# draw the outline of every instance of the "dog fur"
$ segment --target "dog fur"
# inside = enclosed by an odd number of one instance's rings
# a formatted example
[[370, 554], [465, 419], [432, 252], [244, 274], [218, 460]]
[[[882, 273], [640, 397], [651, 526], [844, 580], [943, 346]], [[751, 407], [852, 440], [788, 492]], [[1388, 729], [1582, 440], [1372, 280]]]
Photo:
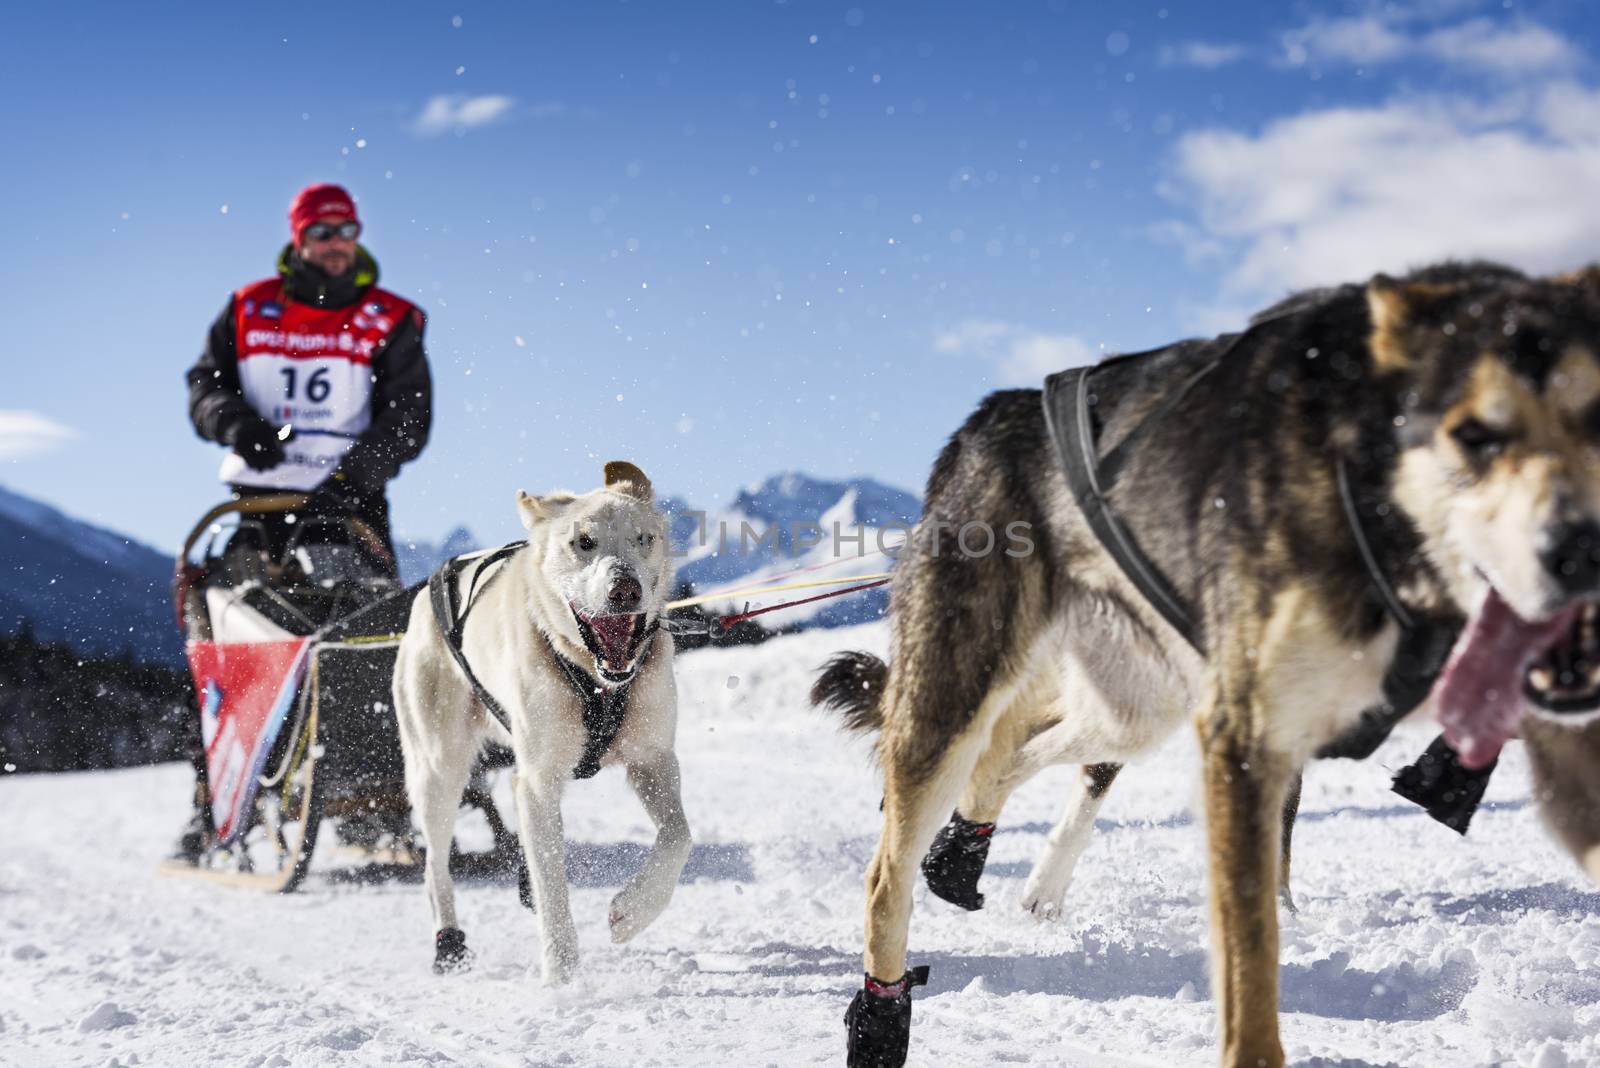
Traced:
[[[518, 508], [529, 546], [497, 566], [502, 572], [479, 590], [461, 642], [469, 664], [512, 721], [509, 739], [478, 701], [442, 638], [426, 590], [417, 596], [398, 655], [394, 687], [409, 797], [426, 846], [425, 880], [437, 938], [454, 931], [462, 950], [448, 862], [458, 805], [482, 744], [494, 737], [513, 750], [518, 823], [540, 930], [542, 977], [553, 985], [571, 977], [580, 953], [568, 899], [560, 800], [586, 745], [581, 705], [551, 650], [581, 668], [597, 688], [631, 684], [625, 718], [602, 763], [620, 763], [658, 832], [647, 861], [612, 899], [609, 918], [612, 941], [625, 942], [654, 921], [666, 907], [690, 853], [691, 839], [680, 796], [680, 771], [674, 751], [677, 699], [672, 667], [673, 645], [665, 630], [657, 630], [626, 665], [603, 659], [579, 618], [617, 615], [619, 601], [645, 628], [656, 622], [672, 586], [667, 524], [656, 510], [650, 480], [634, 464], [607, 463], [604, 488], [581, 495], [557, 493], [541, 497], [518, 493]], [[437, 959], [443, 970], [466, 963], [462, 953]], [[469, 567], [458, 576], [464, 600], [475, 568]], [[632, 671], [631, 679], [608, 678]]]
[[[1200, 650], [1188, 644], [1151, 607], [1092, 533], [1057, 464], [1036, 389], [991, 394], [945, 447], [929, 477], [924, 517], [899, 562], [891, 599], [892, 657], [888, 667], [858, 653], [827, 666], [813, 697], [843, 708], [856, 727], [876, 728], [884, 778], [883, 833], [867, 874], [865, 969], [881, 985], [902, 977], [917, 863], [953, 808], [970, 820], [993, 821], [1011, 790], [1049, 763], [1090, 767], [1023, 894], [1033, 909], [1056, 909], [1114, 767], [1150, 749], [1187, 721], [1198, 733], [1209, 850], [1213, 955], [1222, 1063], [1233, 1068], [1280, 1068], [1276, 890], [1285, 861], [1280, 819], [1301, 765], [1376, 702], [1400, 632], [1375, 594], [1341, 506], [1335, 459], [1346, 464], [1380, 566], [1413, 615], [1461, 624], [1494, 592], [1522, 618], [1540, 620], [1598, 592], [1553, 576], [1548, 545], [1600, 516], [1600, 270], [1538, 280], [1492, 264], [1447, 265], [1296, 296], [1265, 313], [1210, 374], [1192, 382], [1204, 342], [1103, 365], [1093, 379], [1102, 453], [1139, 432], [1110, 493], [1111, 505], [1196, 616]], [[1600, 731], [1572, 726], [1526, 719], [1546, 819], [1590, 872], [1600, 878]], [[955, 533], [974, 521], [998, 530], [1025, 521], [1037, 550], [1028, 556], [964, 554]]]

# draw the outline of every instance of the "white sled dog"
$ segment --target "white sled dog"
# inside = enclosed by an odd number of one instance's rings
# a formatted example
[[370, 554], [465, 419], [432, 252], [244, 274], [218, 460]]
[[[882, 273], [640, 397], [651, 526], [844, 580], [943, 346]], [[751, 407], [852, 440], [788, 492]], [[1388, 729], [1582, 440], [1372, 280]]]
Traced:
[[528, 541], [448, 562], [416, 598], [397, 659], [394, 688], [409, 798], [426, 846], [425, 880], [435, 927], [435, 971], [464, 969], [471, 960], [457, 920], [448, 862], [458, 805], [483, 743], [495, 738], [514, 752], [516, 813], [540, 932], [542, 979], [552, 985], [569, 979], [580, 957], [568, 896], [560, 799], [568, 779], [590, 777], [600, 766], [620, 762], [658, 832], [651, 854], [610, 903], [609, 923], [613, 942], [627, 941], [654, 921], [667, 905], [691, 850], [691, 837], [681, 803], [679, 766], [674, 752], [676, 709], [672, 640], [658, 625], [672, 573], [665, 519], [655, 509], [650, 480], [631, 462], [606, 463], [603, 488], [581, 495], [559, 492], [538, 498], [519, 492], [517, 503]]

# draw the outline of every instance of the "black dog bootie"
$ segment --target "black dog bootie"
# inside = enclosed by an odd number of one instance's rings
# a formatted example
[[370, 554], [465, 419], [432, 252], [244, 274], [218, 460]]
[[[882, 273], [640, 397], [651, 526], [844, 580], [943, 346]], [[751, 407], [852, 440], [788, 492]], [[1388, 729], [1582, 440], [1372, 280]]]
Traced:
[[938, 897], [968, 910], [979, 910], [984, 906], [984, 896], [976, 889], [985, 866], [995, 824], [974, 822], [963, 818], [957, 811], [936, 836], [921, 866], [929, 888]]
[[926, 984], [929, 972], [928, 966], [909, 969], [896, 983], [886, 983], [866, 974], [863, 989], [857, 992], [845, 1015], [847, 1030], [847, 1068], [902, 1068], [907, 1057], [911, 1016], [911, 989]]

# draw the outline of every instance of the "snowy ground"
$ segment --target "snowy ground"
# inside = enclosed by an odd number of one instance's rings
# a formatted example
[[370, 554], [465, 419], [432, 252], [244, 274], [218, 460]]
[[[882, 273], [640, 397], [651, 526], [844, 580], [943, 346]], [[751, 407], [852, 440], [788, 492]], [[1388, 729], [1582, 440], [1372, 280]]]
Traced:
[[[861, 877], [876, 837], [878, 786], [866, 743], [842, 736], [803, 704], [811, 670], [835, 647], [882, 648], [886, 635], [878, 625], [778, 639], [755, 649], [701, 651], [679, 659], [686, 803], [698, 843], [683, 884], [662, 920], [625, 948], [606, 941], [606, 904], [651, 833], [616, 770], [572, 788], [565, 809], [576, 870], [574, 908], [586, 957], [576, 984], [553, 992], [536, 983], [534, 927], [509, 882], [464, 884], [457, 899], [479, 966], [464, 977], [435, 978], [424, 893], [417, 884], [350, 885], [320, 863], [301, 893], [276, 898], [160, 877], [153, 868], [184, 816], [185, 774], [181, 767], [0, 779], [0, 1063], [10, 1066], [223, 1064], [249, 1066], [408, 1064], [624, 1066], [841, 1065], [843, 1008], [859, 982]], [[1426, 744], [1421, 730], [1394, 739], [1366, 765], [1319, 765], [1309, 773], [1295, 856], [1301, 914], [1283, 927], [1284, 1041], [1292, 1063], [1329, 1068], [1501, 1065], [1600, 1065], [1600, 897], [1536, 825], [1520, 747], [1511, 747], [1468, 839], [1460, 840], [1387, 792], [1387, 774]], [[1192, 818], [1193, 746], [1183, 737], [1117, 781], [1060, 922], [1040, 926], [1015, 907], [1023, 879], [1052, 819], [1067, 768], [1046, 773], [1014, 797], [990, 857], [987, 910], [970, 915], [920, 893], [911, 932], [912, 962], [932, 965], [932, 983], [916, 1002], [913, 1065], [1207, 1066], [1215, 1060], [1205, 952], [1202, 829]]]

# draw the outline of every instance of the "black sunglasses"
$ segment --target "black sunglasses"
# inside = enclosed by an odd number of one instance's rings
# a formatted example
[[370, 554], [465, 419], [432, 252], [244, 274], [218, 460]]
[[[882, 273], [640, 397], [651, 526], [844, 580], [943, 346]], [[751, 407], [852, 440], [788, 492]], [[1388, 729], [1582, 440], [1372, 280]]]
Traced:
[[356, 240], [362, 232], [362, 227], [359, 222], [351, 221], [335, 225], [323, 223], [314, 223], [306, 227], [303, 232], [305, 239], [320, 242], [329, 240], [336, 236], [351, 241]]

